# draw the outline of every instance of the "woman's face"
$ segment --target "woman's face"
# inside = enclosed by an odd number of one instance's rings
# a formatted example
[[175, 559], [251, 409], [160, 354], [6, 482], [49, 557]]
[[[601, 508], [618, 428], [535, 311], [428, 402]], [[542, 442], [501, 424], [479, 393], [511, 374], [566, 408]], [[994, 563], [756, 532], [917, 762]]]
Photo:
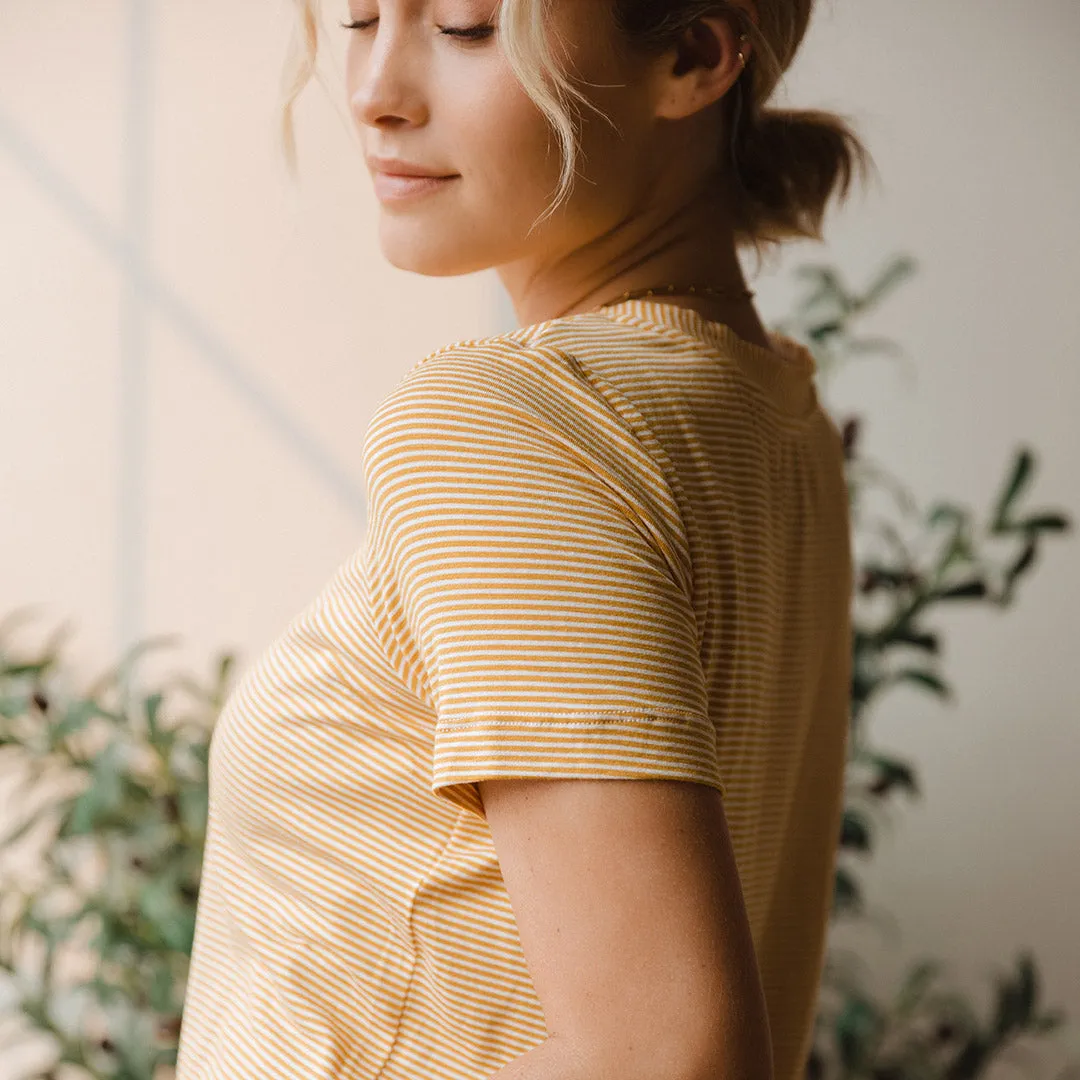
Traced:
[[[558, 140], [543, 115], [520, 87], [493, 33], [480, 29], [500, 17], [495, 0], [349, 0], [346, 22], [360, 22], [350, 33], [345, 76], [350, 109], [360, 130], [380, 205], [380, 244], [387, 259], [396, 267], [434, 276], [458, 275], [518, 262], [526, 278], [544, 272], [619, 226], [648, 196], [665, 163], [657, 161], [646, 71], [613, 46], [608, 0], [561, 0], [553, 5], [551, 33], [560, 35], [570, 56], [569, 77], [619, 127], [618, 132], [589, 109], [584, 110], [578, 171], [571, 196], [529, 236], [529, 229], [555, 196], [561, 163]], [[395, 158], [452, 177], [429, 186], [428, 191], [403, 198], [382, 191], [373, 158]], [[614, 85], [586, 87], [581, 80]]]

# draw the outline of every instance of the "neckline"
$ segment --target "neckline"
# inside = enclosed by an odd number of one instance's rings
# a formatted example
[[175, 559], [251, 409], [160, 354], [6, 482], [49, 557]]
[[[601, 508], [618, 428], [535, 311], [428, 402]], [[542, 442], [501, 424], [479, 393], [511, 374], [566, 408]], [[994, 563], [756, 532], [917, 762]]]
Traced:
[[777, 331], [766, 331], [771, 348], [766, 348], [742, 338], [726, 324], [708, 319], [698, 311], [679, 305], [643, 298], [635, 298], [607, 305], [590, 313], [618, 322], [642, 326], [664, 334], [705, 344], [726, 357], [734, 359], [748, 376], [762, 387], [784, 412], [795, 418], [807, 418], [817, 410], [818, 402], [814, 382], [817, 366], [814, 355], [805, 345]]

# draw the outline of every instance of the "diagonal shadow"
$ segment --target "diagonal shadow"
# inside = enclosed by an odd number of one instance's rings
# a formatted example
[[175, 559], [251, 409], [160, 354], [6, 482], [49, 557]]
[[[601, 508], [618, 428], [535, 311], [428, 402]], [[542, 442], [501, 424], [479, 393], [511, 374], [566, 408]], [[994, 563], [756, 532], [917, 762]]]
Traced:
[[292, 450], [309, 471], [351, 511], [363, 518], [365, 502], [363, 490], [329, 451], [242, 365], [223, 340], [184, 302], [127, 241], [123, 233], [113, 227], [46, 158], [26, 133], [0, 108], [0, 149], [21, 166], [60, 211], [108, 258], [121, 267], [138, 294], [147, 304], [152, 304], [195, 349], [211, 370], [268, 425], [278, 439]]

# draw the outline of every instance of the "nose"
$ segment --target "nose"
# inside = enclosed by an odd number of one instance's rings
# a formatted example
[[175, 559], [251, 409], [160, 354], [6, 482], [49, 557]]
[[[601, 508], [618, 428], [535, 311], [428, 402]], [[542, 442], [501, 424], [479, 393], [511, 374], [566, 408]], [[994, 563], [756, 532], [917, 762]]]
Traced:
[[400, 126], [423, 124], [426, 114], [421, 75], [423, 70], [419, 49], [410, 47], [406, 29], [395, 30], [385, 19], [378, 25], [373, 44], [356, 44], [350, 55], [353, 87], [350, 94], [350, 107], [358, 123], [374, 127]]

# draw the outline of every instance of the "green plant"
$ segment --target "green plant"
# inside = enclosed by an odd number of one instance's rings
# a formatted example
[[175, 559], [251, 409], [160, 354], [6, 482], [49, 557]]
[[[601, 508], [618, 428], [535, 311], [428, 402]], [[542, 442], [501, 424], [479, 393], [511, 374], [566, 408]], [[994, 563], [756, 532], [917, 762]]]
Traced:
[[[1025, 511], [1019, 506], [1035, 474], [1036, 457], [1029, 447], [1018, 448], [991, 509], [981, 518], [955, 500], [939, 501], [923, 512], [910, 492], [890, 473], [860, 452], [860, 420], [855, 416], [842, 422], [854, 536], [868, 551], [856, 553], [856, 594], [853, 615], [853, 671], [847, 792], [833, 902], [833, 919], [863, 916], [866, 904], [852, 860], [873, 854], [879, 813], [896, 795], [920, 796], [915, 766], [873, 747], [867, 728], [868, 710], [889, 690], [907, 684], [945, 701], [954, 696], [941, 670], [941, 634], [926, 626], [927, 615], [940, 604], [979, 603], [1005, 608], [1013, 604], [1019, 582], [1035, 567], [1044, 536], [1071, 531], [1071, 521], [1059, 511]], [[1040, 1008], [1038, 974], [1033, 956], [1025, 952], [1015, 959], [1013, 971], [999, 978], [992, 1016], [983, 1021], [961, 993], [937, 988], [945, 967], [934, 959], [915, 962], [892, 1001], [876, 1001], [856, 971], [831, 956], [827, 962], [814, 1049], [808, 1062], [807, 1077], [829, 1076], [851, 1080], [968, 1080], [981, 1075], [1023, 1036], [1036, 1036], [1058, 1029], [1066, 1019], [1060, 1011]], [[810, 286], [791, 319], [777, 326], [812, 349], [826, 378], [855, 356], [877, 353], [901, 355], [893, 341], [856, 335], [857, 322], [916, 271], [915, 260], [905, 256], [890, 259], [864, 292], [851, 291], [832, 267], [807, 265], [796, 271]], [[901, 521], [870, 519], [863, 509], [875, 490], [881, 490], [893, 500]]]
[[36, 660], [12, 658], [0, 637], [0, 758], [8, 784], [6, 805], [21, 811], [6, 816], [0, 851], [8, 852], [35, 833], [31, 876], [6, 874], [0, 890], [0, 964], [17, 996], [21, 1032], [49, 1035], [58, 1050], [57, 1063], [77, 1067], [77, 1074], [119, 1080], [148, 1080], [175, 1063], [185, 977], [191, 950], [207, 815], [207, 761], [211, 727], [225, 698], [234, 657], [224, 653], [208, 690], [181, 675], [150, 693], [134, 696], [127, 690], [138, 655], [168, 639], [140, 644], [84, 693], [72, 693], [56, 637]]
[[[152, 692], [131, 693], [135, 661], [153, 642], [135, 646], [112, 671], [83, 692], [73, 692], [57, 635], [34, 660], [9, 655], [0, 626], [0, 763], [14, 815], [5, 815], [0, 855], [34, 841], [36, 874], [0, 877], [0, 964], [16, 997], [8, 1019], [13, 1034], [43, 1033], [53, 1041], [55, 1065], [43, 1076], [59, 1076], [59, 1065], [101, 1080], [156, 1080], [174, 1065], [205, 836], [209, 737], [227, 693], [235, 656], [221, 653], [208, 689], [176, 676]], [[923, 624], [936, 605], [978, 602], [1008, 607], [1019, 582], [1035, 566], [1044, 534], [1067, 532], [1072, 524], [1059, 512], [1024, 513], [1018, 506], [1034, 475], [1035, 456], [1021, 447], [984, 523], [955, 501], [941, 501], [922, 514], [905, 488], [859, 452], [859, 419], [843, 422], [855, 540], [882, 543], [882, 550], [856, 555], [857, 594], [853, 628], [852, 739], [833, 919], [860, 918], [866, 908], [853, 860], [872, 855], [876, 838], [874, 814], [901, 793], [919, 794], [915, 766], [874, 749], [866, 731], [868, 710], [889, 688], [908, 683], [944, 700], [952, 693], [941, 672], [941, 636]], [[1052, 1032], [1065, 1021], [1060, 1011], [1041, 1009], [1035, 960], [1022, 953], [1011, 976], [1000, 978], [993, 1014], [983, 1023], [962, 994], [937, 987], [944, 965], [929, 959], [914, 964], [893, 1001], [878, 1002], [841, 958], [829, 956], [807, 1077], [852, 1080], [966, 1080], [983, 1075], [1021, 1036]], [[851, 293], [831, 267], [805, 267], [797, 272], [812, 286], [790, 320], [775, 326], [811, 346], [826, 378], [853, 355], [899, 351], [892, 342], [855, 335], [855, 324], [915, 270], [912, 259], [893, 259], [864, 293]], [[875, 486], [892, 494], [914, 539], [893, 523], [866, 521], [862, 508]]]

